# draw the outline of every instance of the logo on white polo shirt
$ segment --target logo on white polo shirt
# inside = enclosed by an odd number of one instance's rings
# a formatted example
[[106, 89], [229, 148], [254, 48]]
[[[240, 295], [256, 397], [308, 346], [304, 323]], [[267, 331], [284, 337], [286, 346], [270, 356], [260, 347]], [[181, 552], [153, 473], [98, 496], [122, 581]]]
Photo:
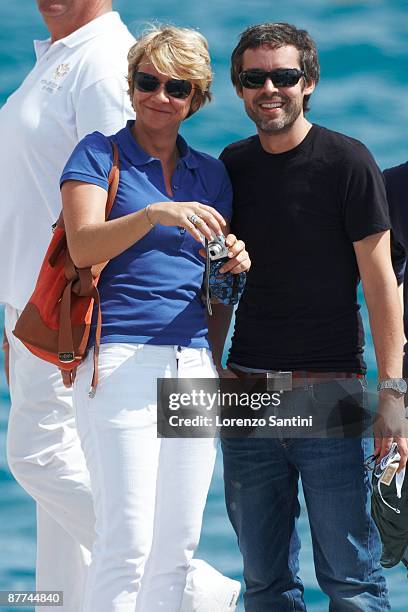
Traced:
[[53, 74], [53, 78], [57, 80], [65, 76], [70, 70], [70, 66], [71, 65], [62, 63], [63, 64], [58, 65]]
[[45, 79], [41, 80], [41, 85], [43, 90], [48, 92], [52, 94], [58, 91], [62, 90], [62, 85], [60, 85], [58, 81], [59, 81], [68, 74], [71, 68], [69, 64], [63, 63], [57, 66], [54, 71], [52, 75], [52, 79], [49, 80]]

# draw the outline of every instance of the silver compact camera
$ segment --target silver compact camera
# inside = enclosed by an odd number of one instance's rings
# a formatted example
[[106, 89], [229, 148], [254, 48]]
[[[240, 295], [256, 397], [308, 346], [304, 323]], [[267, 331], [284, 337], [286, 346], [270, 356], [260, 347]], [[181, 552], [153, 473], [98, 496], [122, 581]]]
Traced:
[[225, 239], [224, 235], [216, 236], [213, 235], [212, 240], [208, 242], [208, 247], [209, 257], [211, 261], [216, 261], [222, 259], [228, 258], [228, 248], [225, 244]]

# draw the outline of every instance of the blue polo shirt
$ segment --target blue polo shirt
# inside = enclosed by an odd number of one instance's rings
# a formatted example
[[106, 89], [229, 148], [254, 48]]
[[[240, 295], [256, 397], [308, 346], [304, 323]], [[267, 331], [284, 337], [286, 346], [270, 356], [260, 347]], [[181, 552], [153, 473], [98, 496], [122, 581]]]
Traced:
[[[142, 343], [163, 345], [172, 344], [193, 347], [208, 347], [206, 315], [201, 298], [201, 288], [205, 262], [198, 252], [201, 246], [184, 228], [156, 225], [148, 234], [110, 262], [103, 271], [99, 283], [102, 311], [102, 342]], [[109, 218], [115, 219], [142, 209], [150, 203], [168, 201], [194, 201], [213, 206], [228, 220], [231, 216], [232, 190], [228, 176], [222, 162], [190, 148], [182, 137], [178, 137], [177, 144], [180, 156], [172, 181], [174, 197], [170, 199], [166, 193], [160, 160], [149, 155], [137, 144], [130, 130], [133, 122], [129, 121], [126, 127], [110, 138], [118, 144], [120, 160], [120, 180], [116, 199]], [[112, 164], [112, 149], [108, 138], [97, 131], [85, 137], [76, 147], [63, 170], [60, 184], [67, 180], [84, 181], [108, 189], [108, 177]]]

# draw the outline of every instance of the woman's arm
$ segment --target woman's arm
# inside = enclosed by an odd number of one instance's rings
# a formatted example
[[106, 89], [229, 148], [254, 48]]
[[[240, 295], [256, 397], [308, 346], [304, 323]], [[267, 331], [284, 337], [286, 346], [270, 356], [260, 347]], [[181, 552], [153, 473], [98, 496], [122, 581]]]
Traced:
[[210, 239], [212, 232], [220, 235], [225, 224], [223, 217], [212, 207], [195, 202], [163, 202], [153, 203], [149, 207], [113, 220], [105, 221], [105, 211], [107, 192], [101, 187], [85, 182], [69, 180], [64, 182], [61, 189], [64, 219], [70, 253], [75, 266], [81, 268], [105, 262], [117, 256], [143, 237], [157, 224], [184, 227], [197, 241], [201, 241], [200, 233], [188, 218], [195, 213], [202, 221], [199, 226], [200, 232]]

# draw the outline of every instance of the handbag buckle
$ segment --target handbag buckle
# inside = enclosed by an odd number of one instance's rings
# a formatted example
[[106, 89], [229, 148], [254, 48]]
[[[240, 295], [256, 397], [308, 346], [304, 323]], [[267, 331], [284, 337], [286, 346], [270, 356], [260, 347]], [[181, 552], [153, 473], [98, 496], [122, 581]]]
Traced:
[[71, 363], [75, 361], [75, 356], [74, 352], [59, 352], [58, 354], [58, 358], [60, 362], [65, 363]]

